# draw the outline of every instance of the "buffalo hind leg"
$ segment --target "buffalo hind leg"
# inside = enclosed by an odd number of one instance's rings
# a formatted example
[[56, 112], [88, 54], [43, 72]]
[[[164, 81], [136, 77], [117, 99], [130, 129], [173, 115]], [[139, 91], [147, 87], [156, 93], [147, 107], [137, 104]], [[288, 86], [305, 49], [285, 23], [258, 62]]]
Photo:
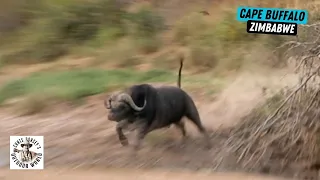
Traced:
[[186, 114], [187, 118], [193, 122], [201, 133], [202, 133], [205, 139], [207, 146], [208, 149], [211, 149], [212, 145], [211, 146], [210, 138], [207, 131], [206, 130], [202, 124], [200, 118], [199, 114], [196, 108], [196, 107], [193, 102], [190, 102], [189, 105], [190, 106]]
[[211, 149], [212, 145], [211, 146], [210, 138], [207, 131], [206, 130], [203, 126], [200, 120], [201, 119], [193, 118], [190, 117], [189, 119], [196, 125], [198, 129], [203, 135], [205, 139], [206, 143], [207, 146], [205, 146], [209, 149]]
[[185, 124], [183, 120], [178, 121], [180, 122], [175, 123], [175, 126], [181, 131], [182, 137], [181, 145], [184, 146], [186, 141], [187, 137], [185, 126]]
[[129, 125], [127, 124], [130, 123], [126, 120], [123, 120], [121, 121], [117, 124], [116, 129], [118, 136], [120, 142], [122, 146], [128, 146], [129, 143], [127, 138], [126, 137], [123, 133], [123, 128], [124, 128]]

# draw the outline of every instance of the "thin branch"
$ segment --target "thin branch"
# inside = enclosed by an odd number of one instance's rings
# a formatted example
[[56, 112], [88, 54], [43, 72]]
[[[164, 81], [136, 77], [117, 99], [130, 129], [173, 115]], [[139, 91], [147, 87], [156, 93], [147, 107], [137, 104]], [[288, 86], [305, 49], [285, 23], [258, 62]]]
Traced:
[[301, 25], [299, 26], [307, 27], [311, 27], [320, 26], [320, 22], [318, 23], [316, 23], [308, 25], [307, 24], [305, 25]]

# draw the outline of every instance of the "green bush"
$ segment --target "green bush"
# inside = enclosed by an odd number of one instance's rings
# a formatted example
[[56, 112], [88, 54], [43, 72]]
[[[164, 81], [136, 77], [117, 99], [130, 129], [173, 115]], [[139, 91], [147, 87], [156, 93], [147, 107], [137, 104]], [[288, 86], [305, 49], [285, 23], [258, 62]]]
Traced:
[[210, 24], [206, 23], [204, 20], [202, 15], [199, 15], [199, 13], [194, 13], [181, 19], [176, 25], [174, 29], [174, 40], [182, 45], [192, 44], [192, 41], [199, 39], [199, 38], [202, 34], [210, 29]]
[[160, 32], [165, 29], [165, 26], [164, 19], [154, 11], [151, 9], [144, 7], [135, 12], [136, 13], [131, 13], [129, 19], [132, 24], [133, 22], [133, 32], [135, 36], [142, 37], [152, 37], [156, 35]]
[[254, 34], [250, 34], [246, 32], [246, 23], [240, 22], [237, 21], [235, 12], [225, 12], [225, 14], [221, 20], [216, 24], [214, 31], [218, 39], [221, 43], [226, 46], [235, 44], [236, 43], [240, 43], [245, 41], [248, 42], [253, 40], [258, 36]]
[[40, 62], [45, 61], [50, 61], [68, 52], [68, 40], [61, 38], [54, 25], [47, 23], [47, 20], [37, 20], [27, 27], [20, 31], [17, 35], [18, 38], [16, 42], [20, 44], [14, 46], [14, 51], [10, 51], [9, 53], [5, 53], [3, 59], [4, 63], [8, 64], [13, 63], [19, 63], [24, 64]]
[[208, 46], [195, 45], [191, 47], [191, 64], [193, 67], [197, 67], [201, 69], [206, 70], [214, 68], [217, 64], [218, 62], [217, 58], [214, 53], [212, 47]]
[[89, 41], [86, 45], [88, 45], [94, 47], [101, 47], [109, 43], [114, 43], [114, 40], [116, 40], [121, 37], [125, 35], [125, 30], [117, 27], [112, 27], [102, 26], [97, 33], [93, 39]]
[[96, 34], [99, 28], [100, 22], [99, 23], [100, 20], [98, 16], [96, 16], [97, 8], [92, 4], [76, 4], [66, 8], [65, 17], [57, 18], [51, 23], [57, 25], [57, 32], [61, 37], [63, 39], [68, 39], [72, 40], [76, 42], [79, 42], [87, 40], [92, 37]]
[[146, 38], [137, 38], [135, 42], [139, 51], [144, 54], [148, 54], [156, 52], [160, 47], [161, 45], [161, 40], [157, 37], [151, 37], [153, 36]]
[[39, 12], [41, 12], [41, 1], [37, 0], [27, 0], [17, 1], [7, 0], [3, 0], [1, 1], [0, 12], [0, 33], [11, 32], [16, 30], [26, 25], [34, 18], [39, 15]]
[[51, 21], [51, 24], [55, 25], [56, 33], [60, 35], [60, 38], [78, 43], [91, 39], [99, 33], [101, 28], [113, 29], [118, 28], [123, 28], [122, 19], [124, 12], [121, 7], [118, 7], [115, 0], [108, 0], [104, 1], [85, 2], [72, 4], [64, 7], [55, 16]]
[[164, 30], [165, 26], [164, 19], [153, 10], [147, 7], [143, 7], [139, 9], [137, 10], [139, 11], [128, 14], [128, 18], [129, 22], [128, 27], [131, 28], [131, 33], [132, 39], [134, 40], [134, 44], [142, 54], [147, 54], [155, 52], [160, 48], [161, 44], [161, 40], [158, 36], [158, 34]]

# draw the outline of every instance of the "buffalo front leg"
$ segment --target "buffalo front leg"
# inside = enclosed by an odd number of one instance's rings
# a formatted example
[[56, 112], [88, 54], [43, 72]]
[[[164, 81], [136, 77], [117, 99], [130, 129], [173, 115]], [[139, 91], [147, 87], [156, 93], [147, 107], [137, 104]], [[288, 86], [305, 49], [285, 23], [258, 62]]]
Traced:
[[138, 151], [141, 147], [142, 142], [145, 137], [149, 131], [147, 125], [143, 123], [144, 124], [139, 124], [137, 128], [135, 139], [135, 141], [133, 145], [133, 150], [134, 152]]
[[123, 127], [124, 129], [127, 125], [128, 127], [129, 122], [127, 120], [123, 120], [121, 121], [117, 124], [116, 129], [118, 136], [120, 142], [122, 146], [128, 146], [129, 142], [128, 144], [128, 140], [127, 138], [123, 133]]

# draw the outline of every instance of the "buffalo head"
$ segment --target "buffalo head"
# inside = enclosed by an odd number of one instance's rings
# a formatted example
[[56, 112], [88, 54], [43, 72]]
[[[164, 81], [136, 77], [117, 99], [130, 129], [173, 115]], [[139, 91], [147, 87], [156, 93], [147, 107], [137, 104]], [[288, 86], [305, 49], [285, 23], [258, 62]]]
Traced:
[[146, 100], [144, 100], [144, 104], [142, 107], [138, 107], [133, 100], [131, 96], [127, 93], [117, 93], [119, 94], [114, 94], [109, 97], [109, 98], [105, 100], [104, 104], [107, 109], [109, 109], [108, 118], [110, 121], [114, 121], [118, 122], [124, 119], [129, 118], [133, 115], [135, 115], [132, 113], [141, 111], [145, 108], [146, 104]]

